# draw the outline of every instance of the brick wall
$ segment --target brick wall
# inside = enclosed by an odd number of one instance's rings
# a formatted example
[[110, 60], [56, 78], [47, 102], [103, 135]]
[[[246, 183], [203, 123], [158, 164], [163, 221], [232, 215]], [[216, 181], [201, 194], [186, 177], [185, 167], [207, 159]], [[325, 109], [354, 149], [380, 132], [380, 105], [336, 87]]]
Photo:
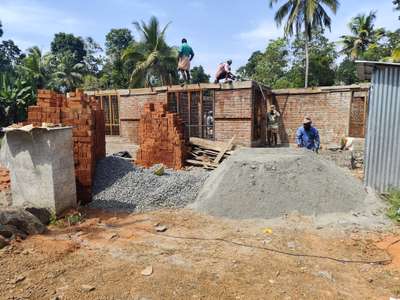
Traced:
[[[341, 138], [347, 136], [349, 132], [350, 106], [353, 93], [353, 90], [336, 90], [307, 93], [303, 92], [296, 94], [293, 90], [289, 93], [279, 92], [279, 90], [275, 91], [275, 95], [272, 97], [277, 105], [279, 110], [282, 114], [280, 131], [279, 135], [282, 143], [294, 143], [296, 130], [302, 123], [303, 118], [307, 115], [312, 118], [314, 126], [319, 130], [322, 144], [339, 143]], [[363, 92], [366, 96], [366, 91]]]
[[215, 110], [214, 115], [215, 119], [234, 119], [243, 118], [252, 119], [252, 89], [237, 89], [235, 90], [219, 90], [215, 91]]
[[236, 136], [235, 143], [245, 146], [249, 147], [252, 145], [251, 140], [251, 120], [229, 119], [223, 120], [225, 119], [217, 119], [214, 124], [215, 128], [215, 139], [219, 141], [227, 141], [231, 139], [235, 134]]
[[215, 91], [215, 110], [214, 114], [215, 122], [215, 140], [225, 141], [229, 140], [236, 135], [235, 143], [250, 147], [252, 144], [252, 107], [253, 103], [252, 98], [252, 89], [237, 89], [233, 90], [219, 90]]
[[121, 137], [127, 138], [133, 143], [139, 143], [138, 136], [138, 130], [140, 117], [143, 112], [145, 103], [156, 102], [162, 102], [166, 103], [166, 93], [152, 93], [150, 94], [134, 95], [124, 96], [120, 96], [119, 101], [120, 130]]

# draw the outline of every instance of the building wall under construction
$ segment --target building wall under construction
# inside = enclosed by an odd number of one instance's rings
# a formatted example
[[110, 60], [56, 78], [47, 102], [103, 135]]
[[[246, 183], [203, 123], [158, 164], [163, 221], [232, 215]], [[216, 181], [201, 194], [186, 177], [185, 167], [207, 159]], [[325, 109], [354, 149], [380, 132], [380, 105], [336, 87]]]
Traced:
[[[93, 94], [99, 97], [113, 93], [118, 96], [119, 124], [119, 136], [129, 139], [133, 143], [138, 143], [138, 125], [145, 103], [152, 102], [161, 102], [169, 104], [169, 111], [178, 112], [186, 125], [185, 132], [191, 136], [204, 137], [205, 114], [209, 111], [213, 111], [214, 123], [211, 139], [226, 141], [236, 135], [235, 142], [245, 146], [264, 146], [266, 141], [266, 116], [267, 106], [275, 104], [282, 115], [280, 127], [279, 139], [282, 144], [291, 144], [295, 142], [295, 134], [305, 116], [310, 116], [313, 120], [315, 126], [319, 129], [322, 144], [338, 144], [343, 137], [350, 136], [361, 138], [365, 136], [367, 116], [369, 84], [345, 86], [321, 87], [302, 89], [293, 89], [271, 90], [251, 81], [230, 84], [197, 84], [182, 86], [171, 86], [128, 90], [100, 91]], [[212, 98], [212, 104], [208, 101]]]
[[[223, 141], [229, 140], [236, 135], [235, 142], [245, 146], [259, 146], [265, 144], [265, 106], [269, 89], [263, 87], [263, 92], [260, 91], [261, 86], [255, 84], [251, 81], [247, 82], [240, 82], [232, 84], [210, 84], [190, 85], [182, 87], [178, 86], [125, 90], [116, 91], [119, 96], [120, 136], [128, 139], [134, 143], [138, 143], [138, 131], [139, 121], [144, 108], [144, 103], [155, 102], [161, 102], [168, 103], [168, 99], [172, 96], [181, 100], [181, 107], [178, 112], [186, 122], [186, 132], [190, 131], [190, 136], [198, 136], [203, 128], [197, 128], [193, 123], [193, 119], [200, 127], [205, 126], [201, 119], [204, 119], [203, 114], [209, 111], [213, 111], [214, 121], [214, 126], [212, 135], [212, 139]], [[205, 94], [212, 91], [213, 103], [213, 108], [208, 107], [206, 110], [199, 101], [205, 101]], [[189, 113], [189, 102], [191, 107]], [[192, 116], [185, 116], [190, 113]], [[204, 93], [200, 98], [200, 93]], [[186, 108], [182, 108], [184, 103]], [[202, 107], [198, 110], [197, 106]]]
[[313, 121], [314, 126], [319, 130], [322, 144], [340, 143], [341, 138], [349, 136], [364, 138], [367, 117], [368, 99], [368, 85], [355, 85], [353, 86], [323, 87], [319, 88], [297, 89], [273, 90], [270, 102], [276, 105], [282, 116], [279, 137], [282, 143], [287, 144], [295, 142], [295, 136], [297, 128], [302, 125], [303, 117], [310, 116]]
[[151, 93], [137, 94], [121, 95], [119, 98], [120, 127], [120, 136], [128, 139], [134, 143], [138, 144], [138, 131], [140, 118], [144, 110], [144, 104], [151, 102], [162, 102], [166, 103], [166, 93], [159, 93], [149, 92]]

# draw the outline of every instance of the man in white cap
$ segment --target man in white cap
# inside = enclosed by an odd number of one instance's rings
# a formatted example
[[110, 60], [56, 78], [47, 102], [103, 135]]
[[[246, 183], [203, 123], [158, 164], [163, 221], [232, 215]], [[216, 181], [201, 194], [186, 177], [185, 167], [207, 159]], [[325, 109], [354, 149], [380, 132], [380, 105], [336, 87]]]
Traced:
[[303, 121], [303, 126], [302, 126], [297, 129], [296, 136], [296, 143], [299, 148], [306, 148], [313, 151], [318, 152], [318, 151], [320, 147], [320, 139], [318, 130], [314, 127], [312, 125], [312, 121], [310, 117], [305, 117]]

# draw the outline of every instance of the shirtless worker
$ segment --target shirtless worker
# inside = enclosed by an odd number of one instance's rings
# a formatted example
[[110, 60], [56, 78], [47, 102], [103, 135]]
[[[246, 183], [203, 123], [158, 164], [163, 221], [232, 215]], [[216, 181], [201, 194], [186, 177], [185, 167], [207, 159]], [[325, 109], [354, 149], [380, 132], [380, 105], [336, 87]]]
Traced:
[[182, 75], [182, 77], [185, 82], [189, 82], [190, 80], [190, 63], [194, 56], [194, 52], [192, 48], [188, 45], [186, 38], [182, 38], [182, 43], [179, 50], [178, 59], [178, 70]]
[[220, 80], [225, 79], [225, 82], [233, 80], [237, 79], [236, 78], [232, 73], [231, 70], [232, 60], [228, 59], [227, 62], [219, 64], [217, 69], [215, 82], [213, 83], [219, 83]]

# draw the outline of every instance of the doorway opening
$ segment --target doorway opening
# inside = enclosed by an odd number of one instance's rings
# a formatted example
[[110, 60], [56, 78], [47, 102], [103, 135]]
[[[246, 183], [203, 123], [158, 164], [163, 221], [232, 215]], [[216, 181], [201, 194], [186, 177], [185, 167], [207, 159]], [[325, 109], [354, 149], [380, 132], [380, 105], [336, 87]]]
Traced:
[[169, 92], [167, 98], [167, 109], [169, 112], [178, 113], [184, 124], [184, 131], [185, 137], [196, 137], [213, 140], [215, 139], [214, 111], [215, 97], [213, 90], [194, 90], [196, 91], [173, 92]]

